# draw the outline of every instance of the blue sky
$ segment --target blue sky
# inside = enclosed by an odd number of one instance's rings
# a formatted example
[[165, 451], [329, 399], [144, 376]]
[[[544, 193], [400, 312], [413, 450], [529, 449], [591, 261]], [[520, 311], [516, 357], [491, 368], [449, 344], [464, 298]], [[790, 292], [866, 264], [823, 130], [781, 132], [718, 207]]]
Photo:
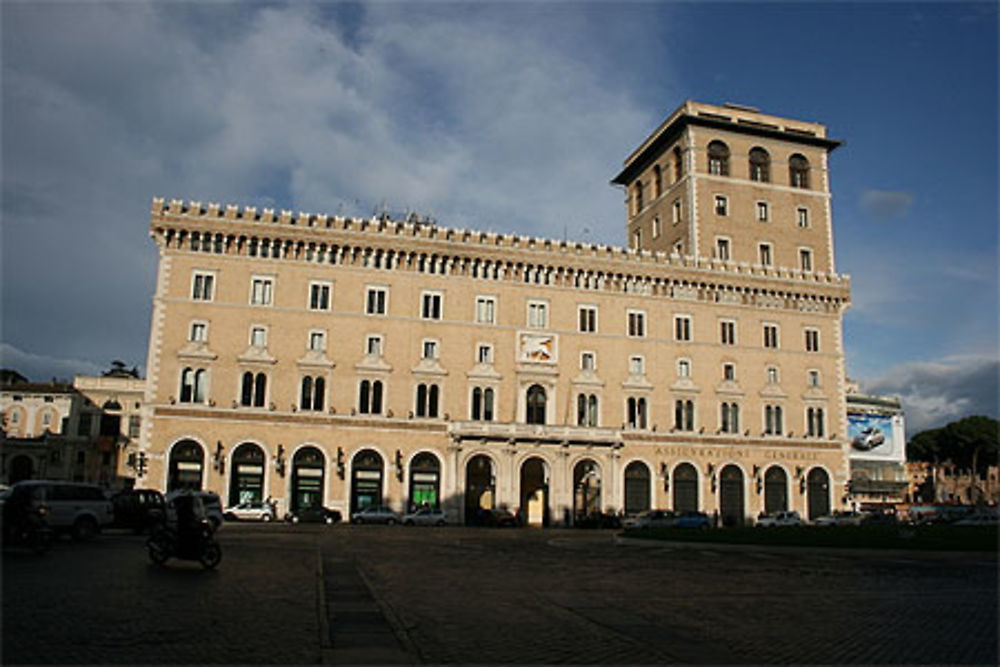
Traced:
[[144, 366], [156, 257], [147, 229], [152, 196], [367, 215], [377, 206], [432, 214], [446, 226], [500, 230], [622, 244], [625, 238], [622, 193], [608, 184], [627, 154], [684, 99], [750, 104], [770, 113], [821, 122], [846, 143], [831, 156], [837, 269], [852, 276], [854, 305], [844, 320], [848, 372], [868, 390], [903, 396], [911, 432], [971, 413], [997, 414], [998, 339], [997, 200], [998, 50], [997, 3], [368, 3], [2, 3], [2, 362], [38, 380], [101, 371], [112, 358]]

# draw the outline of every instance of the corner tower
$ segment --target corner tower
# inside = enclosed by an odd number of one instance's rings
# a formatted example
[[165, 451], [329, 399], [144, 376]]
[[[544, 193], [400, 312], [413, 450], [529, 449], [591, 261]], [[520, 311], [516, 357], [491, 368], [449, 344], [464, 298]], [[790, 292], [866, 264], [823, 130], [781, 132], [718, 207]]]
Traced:
[[828, 155], [843, 142], [828, 138], [824, 125], [763, 114], [751, 107], [732, 104], [719, 106], [687, 101], [671, 114], [625, 161], [622, 171], [611, 182], [626, 189], [627, 244], [630, 248], [669, 252], [684, 256], [709, 257], [738, 264], [781, 267], [811, 273], [834, 273]]

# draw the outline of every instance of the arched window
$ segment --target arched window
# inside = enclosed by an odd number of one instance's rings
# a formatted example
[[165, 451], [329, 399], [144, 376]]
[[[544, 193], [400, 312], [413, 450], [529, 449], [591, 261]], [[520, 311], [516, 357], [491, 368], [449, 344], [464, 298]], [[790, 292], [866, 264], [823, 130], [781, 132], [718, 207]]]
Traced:
[[184, 403], [192, 402], [194, 393], [194, 371], [190, 368], [186, 368], [182, 370], [181, 379], [179, 402]]
[[772, 435], [781, 435], [783, 430], [783, 416], [781, 406], [766, 405], [765, 408], [765, 434]]
[[363, 380], [360, 385], [359, 389], [358, 406], [358, 412], [362, 414], [368, 413], [370, 408], [370, 381], [366, 380]]
[[376, 380], [372, 382], [371, 401], [371, 414], [381, 414], [382, 408], [383, 385], [381, 381]]
[[373, 381], [363, 380], [360, 385], [359, 389], [358, 412], [361, 414], [381, 414], [382, 408], [382, 395], [383, 391], [382, 382], [377, 380]]
[[252, 372], [248, 371], [242, 375], [241, 400], [241, 405], [246, 406], [263, 407], [266, 388], [266, 376], [262, 373], [258, 373], [256, 378]]
[[641, 181], [636, 181], [634, 188], [634, 208], [633, 215], [636, 215], [643, 210], [643, 186]]
[[264, 407], [265, 403], [267, 377], [263, 372], [257, 374], [254, 380], [254, 398], [253, 403], [254, 407]]
[[307, 410], [321, 411], [324, 407], [325, 387], [325, 380], [321, 377], [312, 378], [307, 376], [302, 379], [300, 397], [300, 409]]
[[751, 181], [764, 182], [770, 182], [770, 157], [767, 151], [758, 147], [754, 147], [749, 154], [749, 173]]
[[439, 389], [437, 385], [433, 384], [429, 385], [421, 384], [417, 386], [416, 405], [416, 417], [438, 417]]
[[673, 161], [674, 181], [675, 183], [680, 180], [683, 175], [684, 171], [682, 153], [680, 147], [675, 147], [673, 150]]
[[823, 408], [808, 408], [807, 413], [807, 421], [808, 435], [814, 437], [824, 437], [824, 412]]
[[680, 431], [690, 431], [694, 430], [694, 404], [692, 400], [677, 400], [675, 403], [675, 420], [674, 429]]
[[594, 427], [598, 426], [598, 399], [596, 395], [590, 395], [588, 399], [588, 416], [587, 425]]
[[653, 199], [659, 198], [662, 193], [662, 170], [660, 165], [655, 165], [653, 169]]
[[483, 390], [478, 387], [473, 389], [472, 396], [472, 403], [471, 416], [472, 420], [477, 421], [482, 419]]
[[423, 384], [419, 384], [417, 388], [416, 401], [416, 417], [422, 417], [426, 416], [427, 402], [427, 386]]
[[577, 422], [578, 426], [586, 426], [587, 416], [587, 395], [580, 393], [577, 398]]
[[808, 160], [800, 154], [794, 154], [789, 159], [789, 182], [792, 187], [809, 189], [810, 185], [810, 168]]
[[483, 421], [492, 421], [494, 417], [494, 390], [491, 388], [487, 388], [483, 393]]
[[714, 175], [729, 176], [729, 160], [730, 152], [728, 146], [720, 141], [716, 140], [709, 143], [708, 148], [709, 173]]
[[526, 398], [526, 422], [529, 424], [545, 424], [546, 420], [546, 392], [542, 386], [535, 384], [530, 387], [527, 391]]
[[627, 424], [629, 428], [645, 429], [647, 421], [647, 403], [645, 398], [639, 397], [629, 397], [627, 401], [627, 409], [628, 413], [627, 418]]

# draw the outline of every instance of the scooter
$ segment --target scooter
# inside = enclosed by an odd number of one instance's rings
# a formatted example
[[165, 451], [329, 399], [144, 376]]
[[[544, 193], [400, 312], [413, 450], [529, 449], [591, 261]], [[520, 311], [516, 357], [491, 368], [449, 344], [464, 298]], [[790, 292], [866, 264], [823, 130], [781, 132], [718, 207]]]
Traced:
[[164, 565], [169, 558], [199, 561], [205, 569], [213, 569], [221, 562], [222, 554], [220, 545], [214, 540], [211, 522], [206, 519], [199, 519], [196, 524], [185, 531], [179, 531], [161, 524], [154, 528], [147, 542], [147, 548], [151, 561], [158, 565]]

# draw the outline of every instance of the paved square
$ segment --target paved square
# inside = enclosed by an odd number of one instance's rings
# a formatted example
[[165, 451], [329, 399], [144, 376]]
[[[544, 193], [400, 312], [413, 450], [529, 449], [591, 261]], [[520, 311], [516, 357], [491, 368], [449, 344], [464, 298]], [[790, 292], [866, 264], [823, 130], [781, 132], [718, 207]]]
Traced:
[[63, 540], [45, 557], [6, 550], [3, 565], [3, 663], [319, 664], [494, 663], [662, 664], [671, 663], [936, 663], [997, 664], [997, 573], [995, 556], [730, 551], [709, 546], [691, 548], [619, 546], [610, 532], [347, 526], [326, 527], [234, 524], [219, 533], [225, 556], [217, 572], [204, 572], [197, 564], [171, 561], [166, 570], [148, 563], [142, 538], [113, 532], [85, 545]]

